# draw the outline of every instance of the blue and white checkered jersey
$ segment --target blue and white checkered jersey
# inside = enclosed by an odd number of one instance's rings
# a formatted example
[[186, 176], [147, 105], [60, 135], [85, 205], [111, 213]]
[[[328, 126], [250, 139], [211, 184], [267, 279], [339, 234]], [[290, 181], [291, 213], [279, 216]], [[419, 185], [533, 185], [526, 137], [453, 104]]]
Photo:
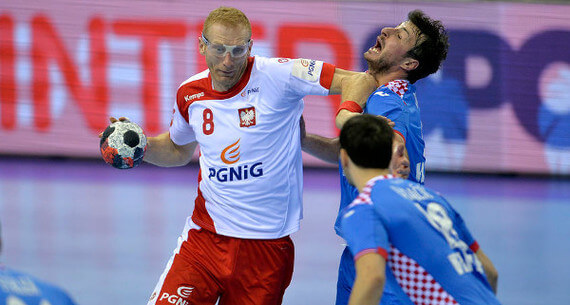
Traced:
[[386, 259], [386, 289], [393, 293], [401, 300], [401, 304], [460, 304], [464, 305], [485, 304], [499, 304], [486, 278], [482, 265], [475, 254], [479, 246], [467, 228], [462, 218], [441, 195], [417, 183], [389, 176], [379, 176], [370, 180], [357, 198], [342, 213], [341, 232], [356, 261], [362, 255], [372, 252], [378, 253]]

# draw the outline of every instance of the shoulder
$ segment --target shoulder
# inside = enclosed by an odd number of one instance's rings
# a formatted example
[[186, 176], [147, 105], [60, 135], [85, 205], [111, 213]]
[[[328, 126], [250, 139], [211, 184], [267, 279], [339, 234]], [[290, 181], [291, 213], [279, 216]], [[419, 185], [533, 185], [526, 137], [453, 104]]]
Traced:
[[255, 56], [254, 57], [255, 67], [258, 69], [268, 67], [277, 67], [290, 65], [294, 60], [295, 59], [285, 58], [279, 58], [281, 57], [271, 58], [257, 55]]
[[177, 91], [177, 100], [180, 106], [180, 102], [189, 102], [193, 100], [198, 99], [204, 96], [206, 92], [210, 89], [209, 80], [209, 70], [206, 70], [193, 76], [182, 82]]
[[253, 73], [265, 75], [271, 78], [274, 78], [281, 74], [289, 74], [296, 59], [284, 58], [270, 58], [256, 55], [254, 58]]
[[401, 98], [403, 98], [404, 94], [410, 90], [413, 86], [408, 80], [403, 80], [399, 79], [401, 80], [394, 80], [387, 83], [382, 86], [389, 90]]
[[399, 178], [393, 178], [389, 179], [377, 180], [371, 190], [371, 197], [374, 201], [378, 201], [382, 202], [387, 201], [388, 198], [392, 200], [400, 199], [401, 190], [409, 188], [411, 183], [413, 183], [408, 180]]
[[182, 82], [178, 88], [178, 92], [190, 90], [194, 89], [195, 90], [200, 90], [204, 91], [208, 89], [208, 80], [209, 70], [205, 70], [201, 72], [194, 75]]
[[62, 288], [52, 283], [35, 279], [36, 282], [40, 289], [42, 293], [42, 297], [43, 297], [51, 301], [55, 304], [69, 305], [73, 305], [75, 304], [72, 299], [70, 295]]
[[413, 91], [413, 85], [408, 82], [410, 81], [404, 80], [395, 80], [385, 84], [381, 86], [371, 95], [371, 99], [375, 99], [390, 100], [397, 102], [404, 105], [406, 104], [403, 98], [406, 93], [411, 91], [411, 88]]
[[404, 94], [410, 91], [411, 85], [409, 82], [401, 80], [396, 80], [387, 83], [381, 86], [372, 93], [369, 99], [369, 102], [381, 102], [382, 104], [395, 105], [403, 108], [407, 105], [404, 99]]
[[[0, 270], [0, 277], [4, 283], [8, 283], [9, 289], [16, 289], [15, 295], [24, 291], [28, 294], [35, 290], [35, 294], [39, 294], [44, 298], [49, 300], [55, 304], [67, 305], [71, 305], [75, 304], [67, 292], [54, 284], [41, 280], [29, 274], [12, 269], [2, 267]], [[25, 287], [20, 286], [21, 283], [26, 283]]]

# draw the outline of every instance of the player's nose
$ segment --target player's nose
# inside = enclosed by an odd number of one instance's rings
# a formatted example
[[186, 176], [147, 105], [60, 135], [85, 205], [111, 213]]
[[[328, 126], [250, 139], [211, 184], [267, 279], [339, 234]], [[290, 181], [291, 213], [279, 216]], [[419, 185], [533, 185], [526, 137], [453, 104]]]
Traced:
[[381, 30], [381, 36], [383, 36], [387, 37], [391, 35], [395, 30], [395, 28], [387, 27], [386, 27]]
[[232, 57], [231, 56], [230, 52], [226, 52], [223, 57], [222, 63], [226, 66], [232, 66], [234, 61]]

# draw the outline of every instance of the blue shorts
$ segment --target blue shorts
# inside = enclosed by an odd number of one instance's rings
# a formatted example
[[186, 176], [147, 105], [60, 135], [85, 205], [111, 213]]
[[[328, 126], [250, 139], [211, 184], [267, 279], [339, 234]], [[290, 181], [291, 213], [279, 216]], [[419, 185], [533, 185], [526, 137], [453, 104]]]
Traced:
[[336, 301], [335, 305], [347, 305], [348, 303], [352, 287], [354, 282], [355, 276], [355, 271], [354, 260], [352, 255], [348, 247], [345, 248], [341, 256], [338, 273]]

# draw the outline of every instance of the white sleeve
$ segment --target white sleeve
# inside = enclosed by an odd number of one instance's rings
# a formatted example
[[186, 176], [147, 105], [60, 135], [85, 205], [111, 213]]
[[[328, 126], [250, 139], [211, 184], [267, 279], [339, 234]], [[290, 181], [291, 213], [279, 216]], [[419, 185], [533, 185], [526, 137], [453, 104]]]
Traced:
[[185, 109], [185, 117], [181, 112], [179, 108], [178, 103], [175, 102], [173, 108], [173, 112], [170, 127], [169, 126], [170, 137], [173, 142], [178, 145], [184, 145], [196, 141], [196, 137], [194, 132], [187, 120], [188, 116], [188, 109]]
[[286, 89], [286, 94], [297, 95], [302, 98], [306, 95], [328, 95], [335, 69], [335, 66], [321, 61], [306, 59], [293, 59], [291, 65], [291, 74]]

